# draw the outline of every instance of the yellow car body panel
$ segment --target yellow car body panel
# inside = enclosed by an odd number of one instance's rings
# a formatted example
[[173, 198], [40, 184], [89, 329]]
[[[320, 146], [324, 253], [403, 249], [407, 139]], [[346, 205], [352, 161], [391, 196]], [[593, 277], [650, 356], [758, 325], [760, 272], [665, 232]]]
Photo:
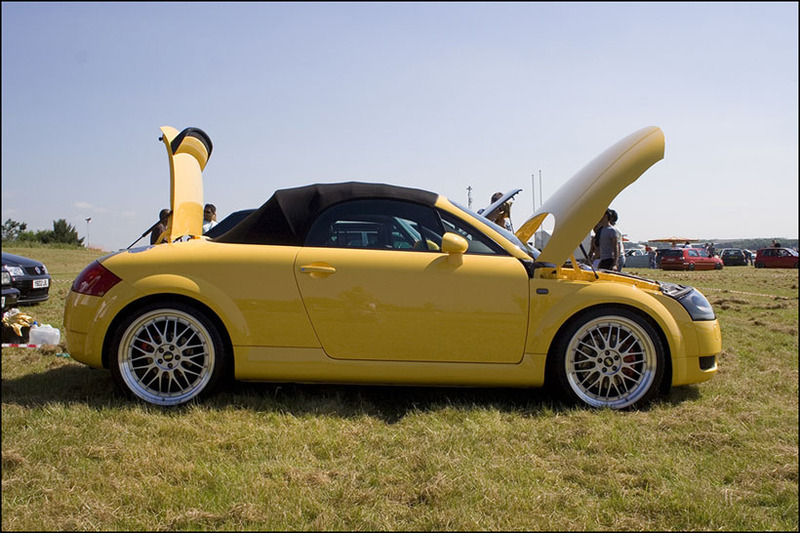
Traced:
[[184, 236], [198, 236], [202, 234], [204, 195], [202, 171], [207, 163], [210, 153], [197, 138], [188, 135], [183, 137], [173, 154], [173, 141], [178, 140], [181, 133], [174, 128], [167, 126], [161, 127], [163, 141], [166, 147], [170, 169], [170, 194], [172, 214], [168, 223], [166, 236], [168, 243]]
[[531, 281], [531, 315], [526, 353], [546, 355], [561, 328], [573, 317], [582, 311], [597, 306], [608, 308], [622, 306], [638, 310], [656, 323], [664, 338], [673, 369], [672, 386], [709, 380], [716, 371], [716, 367], [701, 372], [698, 357], [717, 355], [722, 349], [719, 325], [716, 320], [703, 322], [693, 321], [686, 310], [675, 300], [660, 293], [656, 284], [612, 274], [597, 273], [597, 279], [583, 272], [574, 279], [573, 270], [568, 268], [550, 269], [548, 275]]
[[[298, 248], [218, 244], [202, 238], [189, 241], [160, 245], [140, 251], [119, 253], [106, 259], [103, 264], [125, 280], [112, 288], [99, 305], [97, 297], [87, 296], [71, 291], [67, 300], [65, 316], [71, 319], [64, 324], [70, 338], [72, 334], [85, 335], [89, 330], [104, 331], [113, 317], [130, 305], [150, 297], [160, 295], [164, 298], [174, 295], [192, 299], [206, 306], [222, 321], [234, 346], [267, 346], [312, 347], [319, 346], [299, 296], [292, 266]], [[70, 352], [74, 359], [98, 367], [104, 339], [88, 338], [84, 347], [70, 345]]]
[[499, 363], [394, 361], [382, 361], [335, 359], [328, 357], [322, 349], [303, 348], [245, 347], [236, 352], [235, 379], [247, 381], [366, 384], [397, 385], [530, 387], [543, 386], [545, 362], [543, 355], [525, 354], [521, 361], [513, 364]]
[[333, 248], [302, 248], [297, 256], [295, 268], [301, 295], [320, 342], [329, 356], [341, 359], [476, 362], [519, 362], [523, 354], [528, 313], [529, 277], [520, 262], [511, 256], [462, 255], [460, 264], [451, 263], [447, 253], [394, 253], [383, 250], [360, 250]]

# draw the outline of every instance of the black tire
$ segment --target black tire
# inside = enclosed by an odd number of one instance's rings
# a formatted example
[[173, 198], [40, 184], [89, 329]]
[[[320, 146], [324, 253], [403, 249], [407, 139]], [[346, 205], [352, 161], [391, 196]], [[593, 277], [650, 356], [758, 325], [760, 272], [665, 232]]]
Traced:
[[718, 270], [722, 270], [723, 268], [723, 264], [719, 263], [716, 263], [715, 265], [715, 269]]
[[176, 302], [154, 302], [139, 309], [124, 319], [115, 330], [110, 349], [109, 366], [114, 383], [129, 396], [160, 406], [177, 406], [208, 395], [216, 388], [224, 374], [228, 359], [223, 341], [215, 325], [201, 312], [187, 304]]
[[665, 374], [665, 350], [661, 340], [653, 326], [637, 312], [622, 307], [604, 307], [592, 309], [574, 318], [560, 335], [555, 344], [549, 368], [548, 379], [555, 382], [562, 397], [569, 403], [581, 403], [591, 407], [618, 409], [636, 408], [646, 405], [657, 395]]
[[695, 266], [694, 263], [690, 263], [688, 266], [688, 270], [693, 271], [695, 270]]
[[756, 262], [755, 264], [755, 268], [764, 268], [764, 264], [761, 262]]

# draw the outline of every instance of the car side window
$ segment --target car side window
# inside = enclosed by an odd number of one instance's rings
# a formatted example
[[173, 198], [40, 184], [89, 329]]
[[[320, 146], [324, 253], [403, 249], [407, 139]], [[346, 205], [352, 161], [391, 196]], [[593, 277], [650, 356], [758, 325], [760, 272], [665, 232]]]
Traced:
[[422, 236], [440, 235], [443, 233], [440, 220], [432, 208], [404, 201], [381, 199], [368, 199], [342, 202], [331, 207], [322, 213], [312, 225], [305, 240], [305, 246], [423, 251], [437, 251], [441, 243], [441, 237], [431, 240]]
[[436, 252], [440, 251], [443, 235], [447, 232], [454, 232], [465, 238], [468, 243], [467, 254], [508, 255], [503, 248], [478, 230], [456, 217], [429, 207], [401, 200], [376, 199], [349, 201], [334, 205], [322, 213], [312, 225], [305, 240], [305, 246], [314, 247], [357, 248]]
[[446, 232], [451, 232], [460, 235], [466, 239], [468, 243], [468, 249], [466, 253], [490, 255], [509, 255], [504, 249], [487, 236], [464, 221], [445, 212], [440, 212], [441, 218]]
[[693, 250], [688, 250], [688, 256], [693, 257], [697, 257], [698, 255], [697, 251], [692, 249]]

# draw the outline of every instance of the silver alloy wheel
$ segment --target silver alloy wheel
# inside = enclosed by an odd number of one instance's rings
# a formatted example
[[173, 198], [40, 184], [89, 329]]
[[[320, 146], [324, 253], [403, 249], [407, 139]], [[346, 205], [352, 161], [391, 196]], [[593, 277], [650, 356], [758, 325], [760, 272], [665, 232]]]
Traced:
[[594, 407], [605, 407], [620, 409], [633, 405], [651, 389], [657, 372], [658, 358], [656, 348], [650, 336], [638, 323], [627, 317], [615, 315], [605, 315], [586, 322], [573, 334], [569, 341], [564, 361], [567, 383], [580, 400]]
[[126, 329], [119, 344], [117, 362], [122, 380], [132, 393], [145, 401], [162, 406], [177, 405], [188, 401], [200, 394], [211, 380], [216, 362], [214, 343], [210, 331], [196, 318], [183, 310], [162, 308], [145, 313], [135, 319]]

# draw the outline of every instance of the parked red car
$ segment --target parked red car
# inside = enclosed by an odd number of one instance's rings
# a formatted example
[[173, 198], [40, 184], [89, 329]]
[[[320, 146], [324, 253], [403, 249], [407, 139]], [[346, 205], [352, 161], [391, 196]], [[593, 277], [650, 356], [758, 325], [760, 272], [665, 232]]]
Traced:
[[754, 263], [756, 268], [798, 268], [798, 253], [792, 249], [786, 248], [762, 248], [757, 251]]
[[724, 267], [721, 259], [710, 255], [705, 249], [691, 248], [677, 248], [666, 250], [662, 253], [661, 264], [661, 269], [666, 270], [711, 270], [715, 269], [720, 270]]

